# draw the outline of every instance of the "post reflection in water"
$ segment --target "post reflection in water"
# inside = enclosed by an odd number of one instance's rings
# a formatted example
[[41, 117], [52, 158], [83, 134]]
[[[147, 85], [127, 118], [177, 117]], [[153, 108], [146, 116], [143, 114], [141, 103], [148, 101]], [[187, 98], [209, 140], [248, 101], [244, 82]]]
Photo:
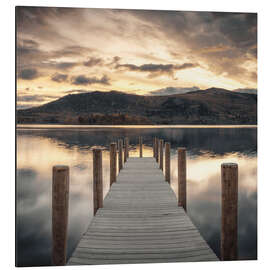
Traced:
[[143, 156], [153, 157], [152, 146], [153, 138], [157, 137], [171, 143], [171, 185], [177, 195], [177, 147], [187, 147], [187, 213], [215, 253], [219, 256], [221, 219], [221, 192], [220, 165], [224, 162], [238, 162], [239, 170], [238, 229], [238, 246], [239, 259], [257, 259], [257, 128], [169, 128], [131, 128], [127, 127], [121, 128], [82, 128], [53, 127], [43, 128], [36, 127], [33, 129], [20, 127], [17, 131], [17, 224], [16, 230], [17, 260], [17, 265], [26, 266], [51, 265], [51, 216], [52, 166], [57, 165], [70, 165], [70, 191], [68, 237], [68, 258], [87, 228], [93, 215], [92, 194], [92, 154], [91, 147], [98, 145], [106, 147], [103, 154], [103, 167], [104, 197], [109, 190], [109, 146], [111, 142], [115, 142], [120, 138], [128, 137], [131, 149], [130, 157], [139, 155], [138, 137], [143, 135]]

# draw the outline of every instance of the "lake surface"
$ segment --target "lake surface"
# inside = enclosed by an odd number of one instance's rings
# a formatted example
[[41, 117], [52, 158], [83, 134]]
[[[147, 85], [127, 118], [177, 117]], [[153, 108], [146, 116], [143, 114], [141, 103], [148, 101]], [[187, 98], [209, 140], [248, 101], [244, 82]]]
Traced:
[[52, 166], [59, 164], [70, 166], [70, 188], [69, 211], [68, 244], [68, 257], [70, 256], [81, 236], [86, 230], [93, 216], [92, 179], [92, 154], [91, 147], [98, 145], [106, 147], [103, 153], [103, 169], [104, 197], [109, 189], [109, 156], [108, 147], [110, 143], [116, 141], [120, 138], [129, 137], [131, 147], [130, 156], [139, 156], [138, 137], [143, 136], [144, 143], [143, 152], [144, 156], [152, 156], [152, 143], [155, 136], [171, 142], [171, 183], [173, 190], [177, 192], [177, 147], [187, 147], [187, 210], [188, 214], [204, 238], [217, 255], [220, 256], [221, 200], [221, 188], [220, 165], [224, 162], [237, 162], [239, 167], [238, 227], [238, 247], [239, 259], [257, 259], [257, 127], [191, 127], [187, 126], [145, 127], [131, 127], [51, 126], [27, 126], [20, 125], [17, 130], [17, 173], [16, 196], [17, 200], [16, 239], [16, 265], [21, 266], [45, 266], [51, 264], [51, 218]]

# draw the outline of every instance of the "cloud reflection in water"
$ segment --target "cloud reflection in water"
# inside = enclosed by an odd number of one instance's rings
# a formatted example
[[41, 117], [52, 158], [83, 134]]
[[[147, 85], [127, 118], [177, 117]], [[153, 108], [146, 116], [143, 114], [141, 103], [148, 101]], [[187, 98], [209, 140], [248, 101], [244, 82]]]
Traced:
[[[19, 129], [17, 139], [17, 266], [50, 265], [51, 243], [51, 189], [52, 165], [63, 164], [70, 166], [70, 190], [68, 240], [68, 257], [89, 225], [93, 214], [92, 195], [92, 154], [90, 148], [94, 145], [102, 145], [108, 148], [110, 142], [115, 141], [120, 137], [128, 136], [132, 148], [130, 156], [138, 156], [139, 150], [137, 144], [139, 135], [143, 136], [144, 142], [144, 156], [152, 156], [151, 144], [155, 136], [171, 142], [171, 160], [172, 190], [177, 191], [177, 147], [183, 146], [187, 147], [187, 177], [188, 181], [187, 190], [187, 199], [188, 213], [192, 220], [215, 253], [219, 255], [221, 215], [221, 197], [220, 166], [222, 162], [237, 162], [239, 166], [239, 215], [238, 219], [239, 227], [239, 259], [257, 259], [257, 130], [253, 128], [238, 129], [234, 128], [218, 128], [210, 129], [189, 128], [181, 129], [177, 128], [155, 129], [140, 128], [136, 129], [122, 128], [116, 128], [70, 129], [65, 128], [61, 129]], [[109, 152], [105, 149], [103, 156], [104, 197], [109, 189]]]

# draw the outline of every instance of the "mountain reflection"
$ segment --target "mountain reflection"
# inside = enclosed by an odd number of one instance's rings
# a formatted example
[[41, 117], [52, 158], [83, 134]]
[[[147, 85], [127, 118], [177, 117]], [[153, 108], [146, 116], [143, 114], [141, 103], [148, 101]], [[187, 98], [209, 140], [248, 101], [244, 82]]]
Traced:
[[222, 162], [237, 162], [239, 166], [239, 214], [238, 219], [239, 259], [257, 259], [257, 128], [168, 128], [164, 129], [154, 128], [103, 128], [81, 129], [17, 129], [17, 230], [16, 234], [17, 252], [17, 262], [18, 266], [50, 265], [51, 243], [51, 189], [52, 165], [63, 164], [70, 166], [70, 190], [68, 240], [68, 257], [71, 254], [81, 236], [85, 231], [92, 217], [92, 153], [90, 148], [95, 145], [101, 145], [107, 147], [103, 154], [104, 197], [109, 189], [109, 158], [108, 147], [111, 142], [116, 141], [120, 138], [129, 137], [132, 148], [130, 156], [138, 156], [138, 136], [143, 136], [144, 144], [144, 156], [152, 156], [152, 146], [153, 137], [158, 137], [171, 142], [171, 183], [173, 190], [177, 192], [177, 148], [184, 145], [187, 149], [187, 198], [188, 214], [203, 236], [214, 251], [219, 256], [221, 213], [221, 197], [220, 166]]
[[108, 146], [110, 142], [115, 141], [120, 138], [129, 137], [131, 144], [138, 144], [138, 136], [143, 136], [144, 142], [147, 145], [152, 145], [153, 136], [155, 136], [171, 142], [172, 147], [183, 146], [187, 147], [190, 152], [196, 155], [199, 155], [201, 151], [212, 152], [215, 154], [222, 154], [234, 152], [252, 153], [257, 151], [257, 128], [168, 128], [164, 129], [156, 128], [137, 128], [101, 128], [79, 129], [72, 129], [64, 128], [63, 130], [58, 128], [59, 129], [35, 129], [37, 130], [26, 129], [19, 130], [20, 135], [40, 137], [48, 138], [54, 141], [58, 141], [58, 144], [66, 148], [71, 148], [75, 146], [84, 149], [88, 149], [94, 145], [101, 145]]

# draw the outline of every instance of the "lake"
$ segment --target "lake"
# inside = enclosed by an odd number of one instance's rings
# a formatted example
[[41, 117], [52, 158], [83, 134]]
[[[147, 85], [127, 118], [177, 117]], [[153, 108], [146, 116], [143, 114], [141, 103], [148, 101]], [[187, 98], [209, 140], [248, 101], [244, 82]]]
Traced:
[[155, 136], [171, 143], [171, 186], [177, 194], [177, 147], [187, 147], [187, 213], [204, 238], [217, 255], [220, 256], [221, 202], [221, 184], [220, 167], [222, 162], [237, 162], [239, 167], [238, 227], [238, 252], [240, 260], [257, 259], [257, 128], [248, 126], [213, 127], [207, 126], [138, 126], [65, 126], [43, 125], [18, 125], [17, 130], [17, 141], [16, 224], [16, 265], [21, 266], [45, 266], [51, 264], [51, 218], [52, 166], [60, 164], [70, 166], [70, 188], [69, 211], [68, 240], [68, 257], [70, 256], [81, 236], [86, 230], [93, 216], [92, 179], [92, 154], [91, 147], [98, 145], [106, 147], [103, 153], [103, 175], [104, 197], [109, 190], [109, 144], [116, 141], [120, 138], [129, 137], [131, 147], [130, 156], [139, 156], [138, 137], [143, 135], [143, 156], [152, 156], [152, 143]]

